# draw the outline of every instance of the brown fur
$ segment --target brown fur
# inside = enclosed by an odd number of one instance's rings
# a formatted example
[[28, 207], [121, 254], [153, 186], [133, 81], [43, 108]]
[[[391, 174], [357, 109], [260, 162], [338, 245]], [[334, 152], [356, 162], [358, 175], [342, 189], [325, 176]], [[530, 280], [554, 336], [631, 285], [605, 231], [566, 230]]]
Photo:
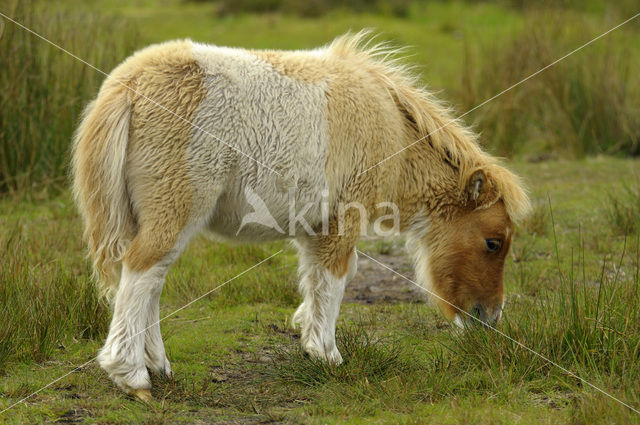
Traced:
[[326, 78], [326, 71], [318, 67], [318, 58], [309, 55], [308, 52], [292, 51], [264, 50], [249, 50], [248, 52], [264, 61], [268, 63], [276, 70], [282, 74], [298, 80], [312, 83], [316, 83], [322, 81]]
[[[241, 107], [236, 112], [252, 114], [251, 107], [270, 108], [260, 97], [287, 96], [288, 89], [273, 93], [270, 80], [311, 93], [313, 102], [302, 96], [296, 106], [316, 108], [308, 115], [316, 125], [309, 127], [323, 157], [326, 152], [325, 176], [315, 167], [310, 192], [329, 186], [329, 233], [295, 237], [300, 251], [300, 288], [305, 299], [294, 315], [293, 321], [302, 325], [301, 342], [306, 351], [335, 364], [342, 360], [335, 343], [335, 326], [345, 285], [356, 271], [354, 248], [363, 230], [361, 213], [369, 224], [386, 212], [378, 208], [380, 202], [393, 202], [401, 213], [399, 230], [406, 230], [420, 281], [432, 284], [433, 292], [446, 301], [440, 304], [450, 319], [460, 309], [477, 311], [484, 322], [494, 321], [499, 316], [503, 295], [502, 273], [515, 222], [526, 210], [529, 202], [517, 178], [480, 149], [472, 133], [451, 120], [449, 112], [419, 85], [411, 72], [388, 56], [396, 52], [382, 45], [370, 46], [365, 41], [365, 33], [337, 38], [329, 47], [311, 52], [254, 52], [255, 56], [271, 64], [276, 71], [307, 84], [285, 80], [243, 52], [213, 49], [181, 41], [152, 46], [133, 55], [114, 70], [103, 85], [97, 98], [87, 109], [74, 139], [74, 193], [85, 222], [85, 232], [95, 269], [103, 282], [124, 263], [122, 283], [118, 291], [109, 335], [99, 356], [100, 364], [120, 387], [146, 399], [150, 382], [147, 369], [170, 376], [171, 371], [157, 326], [160, 296], [166, 272], [190, 238], [210, 220], [224, 228], [238, 211], [220, 211], [224, 217], [211, 218], [220, 190], [263, 178], [260, 170], [217, 179], [214, 174], [231, 165], [233, 157], [224, 162], [214, 150], [201, 155], [208, 142], [195, 136], [194, 119], [215, 123], [219, 117], [223, 126], [236, 100]], [[237, 136], [259, 154], [282, 135], [248, 127], [263, 138]], [[230, 79], [208, 79], [202, 66], [211, 74], [230, 72], [236, 91], [222, 92], [222, 103], [215, 95]], [[296, 161], [301, 151], [274, 145], [289, 161]], [[486, 238], [502, 240], [501, 250], [492, 253]], [[308, 143], [309, 133], [294, 133], [296, 143]], [[344, 205], [358, 203], [363, 209], [348, 209], [341, 223]], [[326, 103], [326, 123], [317, 108]], [[237, 125], [251, 124], [241, 115]], [[241, 67], [248, 67], [246, 80]]]
[[319, 235], [313, 238], [314, 248], [318, 261], [336, 277], [341, 279], [349, 270], [349, 262], [355, 246], [360, 236], [360, 221], [359, 212], [350, 209], [345, 212], [344, 221], [344, 233], [340, 235], [337, 228], [338, 224], [335, 219], [331, 219], [329, 223], [329, 230], [328, 235]]
[[[104, 83], [95, 101], [89, 106], [75, 137], [74, 152], [74, 189], [80, 210], [85, 220], [85, 236], [88, 241], [96, 272], [103, 284], [113, 284], [118, 262], [123, 259], [132, 270], [144, 270], [159, 260], [172, 247], [189, 216], [192, 199], [192, 192], [185, 162], [186, 147], [191, 136], [192, 126], [149, 100], [149, 98], [190, 122], [206, 93], [203, 82], [203, 72], [191, 55], [189, 42], [178, 41], [153, 46], [137, 53], [118, 66]], [[114, 151], [116, 142], [125, 145], [126, 161], [119, 172], [126, 186], [114, 195], [105, 176], [113, 172], [108, 166], [114, 162], [106, 159]], [[130, 130], [126, 139], [114, 141], [111, 136], [114, 120], [127, 120]], [[121, 217], [115, 217], [113, 196], [120, 196], [128, 215]]]
[[[203, 70], [188, 54], [181, 54], [180, 46], [170, 57], [170, 61], [152, 61], [144, 64], [144, 73], [138, 80], [138, 91], [145, 96], [156, 101], [179, 116], [177, 116], [142, 99], [134, 107], [131, 121], [132, 129], [129, 150], [130, 187], [134, 201], [134, 209], [140, 219], [139, 224], [140, 231], [127, 251], [124, 260], [128, 267], [134, 270], [144, 270], [160, 260], [174, 245], [179, 234], [189, 219], [193, 197], [193, 191], [186, 162], [186, 150], [193, 130], [191, 125], [198, 107], [206, 95]], [[138, 175], [132, 170], [141, 170]]]
[[[328, 102], [329, 148], [326, 171], [330, 186], [330, 200], [333, 205], [357, 201], [365, 206], [372, 221], [377, 202], [394, 201], [401, 211], [401, 229], [408, 229], [419, 214], [423, 214], [444, 221], [469, 208], [488, 208], [500, 199], [510, 219], [517, 222], [529, 209], [529, 201], [518, 178], [480, 148], [473, 133], [452, 120], [449, 110], [417, 84], [417, 78], [407, 69], [388, 57], [396, 52], [384, 45], [371, 46], [366, 42], [367, 32], [346, 35], [335, 40], [325, 54], [313, 55], [302, 52], [251, 52], [271, 64], [278, 71], [292, 78], [315, 83], [326, 81]], [[357, 223], [348, 220], [345, 238], [334, 238], [332, 249], [320, 254], [323, 262], [330, 265], [353, 248], [356, 240], [348, 232], [360, 232]], [[472, 199], [468, 196], [467, 185], [472, 175], [479, 171], [486, 177], [485, 189], [480, 197]], [[388, 157], [405, 148], [401, 153], [385, 161]], [[378, 163], [376, 167], [360, 175], [364, 171]], [[429, 134], [423, 141], [413, 143]]]
[[[135, 231], [135, 224], [130, 215], [123, 217], [109, 216], [114, 205], [128, 205], [129, 200], [125, 188], [121, 187], [116, 193], [111, 192], [112, 188], [110, 162], [106, 159], [116, 155], [115, 151], [126, 152], [125, 140], [117, 135], [118, 127], [122, 121], [126, 127], [119, 130], [126, 137], [129, 128], [130, 108], [127, 89], [110, 77], [103, 84], [98, 98], [89, 104], [84, 112], [81, 124], [75, 134], [74, 139], [73, 165], [74, 171], [74, 194], [81, 214], [84, 220], [84, 237], [89, 246], [89, 252], [93, 261], [94, 271], [99, 281], [106, 285], [114, 282], [116, 275], [116, 267], [123, 254], [125, 245], [132, 238]], [[114, 73], [114, 78], [119, 78], [124, 84], [129, 85], [133, 83], [129, 76]], [[113, 174], [118, 174], [124, 179], [123, 170], [118, 170]], [[121, 163], [125, 160], [121, 158], [117, 161]]]
[[[393, 201], [401, 212], [401, 230], [410, 229], [418, 217], [427, 217], [433, 222], [448, 223], [462, 211], [489, 209], [500, 200], [509, 220], [516, 221], [528, 210], [528, 199], [518, 179], [479, 147], [473, 134], [457, 123], [453, 123], [449, 111], [429, 93], [417, 85], [417, 77], [388, 56], [396, 52], [383, 45], [368, 45], [365, 32], [338, 38], [321, 53], [266, 51], [251, 52], [284, 75], [308, 82], [326, 84], [329, 138], [328, 157], [325, 169], [330, 188], [331, 222], [335, 223], [338, 203], [358, 202], [365, 206], [370, 223], [375, 218], [377, 202]], [[185, 162], [185, 153], [192, 129], [187, 122], [149, 102], [145, 97], [149, 97], [189, 121], [204, 98], [203, 72], [191, 56], [187, 42], [173, 42], [148, 48], [131, 57], [114, 71], [113, 77], [135, 89], [139, 94], [128, 91], [112, 79], [107, 80], [79, 130], [76, 140], [76, 193], [85, 219], [88, 238], [97, 272], [103, 276], [122, 258], [134, 270], [144, 270], [160, 259], [173, 245], [189, 217], [193, 194]], [[130, 116], [131, 126], [127, 148], [127, 192], [130, 215], [108, 230], [109, 199], [92, 170], [101, 168], [107, 151], [113, 147], [103, 133], [123, 106]], [[316, 240], [317, 252], [321, 263], [341, 274], [360, 233], [358, 211], [349, 211], [344, 236], [338, 236], [334, 224], [330, 235]], [[476, 197], [469, 196], [469, 180], [479, 172], [484, 176], [484, 190]], [[106, 233], [112, 232], [119, 231], [103, 248]]]
[[343, 252], [333, 252], [331, 256], [326, 255], [324, 256], [325, 263], [328, 257], [334, 261], [328, 264], [323, 265], [337, 278], [341, 278], [347, 274], [349, 270], [349, 265], [351, 257], [353, 254], [353, 250], [345, 253]]
[[[457, 307], [467, 311], [478, 302], [488, 309], [490, 314], [501, 308], [503, 297], [503, 273], [505, 257], [509, 250], [513, 233], [513, 223], [506, 212], [503, 201], [500, 201], [488, 208], [460, 212], [450, 219], [442, 221], [436, 219], [431, 225], [425, 241], [429, 245], [430, 272], [432, 280], [432, 289], [440, 296]], [[487, 252], [485, 240], [489, 238], [503, 240], [502, 248], [496, 253]], [[439, 305], [447, 317], [451, 319], [458, 311], [454, 306], [440, 300]]]

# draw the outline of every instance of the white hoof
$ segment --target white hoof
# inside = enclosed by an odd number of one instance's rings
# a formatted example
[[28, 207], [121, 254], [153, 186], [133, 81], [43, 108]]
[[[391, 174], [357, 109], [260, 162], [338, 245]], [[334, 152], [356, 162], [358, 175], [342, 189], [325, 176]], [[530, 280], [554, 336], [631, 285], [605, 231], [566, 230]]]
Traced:
[[335, 348], [326, 354], [326, 361], [330, 364], [336, 366], [342, 364], [343, 360], [343, 359], [340, 353], [337, 348]]

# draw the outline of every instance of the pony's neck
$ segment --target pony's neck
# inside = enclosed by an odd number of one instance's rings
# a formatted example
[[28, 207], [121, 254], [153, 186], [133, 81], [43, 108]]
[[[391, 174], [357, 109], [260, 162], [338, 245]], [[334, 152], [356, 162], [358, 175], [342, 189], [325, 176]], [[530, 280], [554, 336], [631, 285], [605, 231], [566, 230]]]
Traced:
[[460, 207], [461, 195], [459, 184], [459, 169], [444, 157], [430, 145], [429, 141], [425, 139], [407, 150], [404, 158], [399, 163], [401, 168], [400, 177], [400, 183], [396, 189], [396, 197], [395, 201], [401, 213], [401, 230], [410, 227], [416, 220], [425, 219], [434, 215], [447, 216]]

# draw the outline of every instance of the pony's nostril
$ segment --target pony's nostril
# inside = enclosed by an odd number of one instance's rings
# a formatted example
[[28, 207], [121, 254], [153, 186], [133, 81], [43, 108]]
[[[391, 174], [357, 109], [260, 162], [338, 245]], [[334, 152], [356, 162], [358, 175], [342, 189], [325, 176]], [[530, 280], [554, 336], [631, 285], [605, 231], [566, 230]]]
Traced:
[[483, 322], [485, 325], [488, 321], [488, 317], [486, 311], [486, 310], [482, 304], [476, 304], [471, 310], [471, 315]]

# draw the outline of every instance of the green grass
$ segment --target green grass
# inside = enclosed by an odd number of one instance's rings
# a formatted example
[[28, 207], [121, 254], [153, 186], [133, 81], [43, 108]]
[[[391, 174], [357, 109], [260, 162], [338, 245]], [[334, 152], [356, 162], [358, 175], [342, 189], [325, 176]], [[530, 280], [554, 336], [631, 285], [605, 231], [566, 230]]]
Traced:
[[[56, 195], [65, 185], [71, 136], [82, 108], [95, 95], [104, 76], [12, 23], [3, 19], [0, 25], [0, 161], [0, 194], [30, 191]], [[60, 10], [42, 2], [9, 0], [0, 3], [0, 11], [62, 46], [96, 67], [108, 71], [130, 54], [137, 38], [135, 29], [126, 21], [82, 8], [65, 8]]]
[[608, 216], [610, 225], [622, 235], [632, 235], [640, 232], [640, 182], [635, 181], [635, 185], [625, 185], [623, 193], [611, 194], [609, 198], [609, 212]]
[[27, 213], [23, 205], [17, 210], [14, 204], [3, 203], [1, 225], [4, 230], [0, 235], [0, 244], [3, 253], [0, 257], [1, 282], [0, 289], [0, 323], [0, 372], [9, 360], [24, 359], [39, 361], [51, 357], [57, 347], [69, 343], [69, 338], [95, 338], [106, 330], [108, 307], [99, 300], [96, 287], [90, 279], [90, 267], [83, 261], [77, 262], [83, 257], [84, 249], [77, 237], [78, 221], [69, 220], [69, 215], [75, 215], [71, 203], [57, 200], [35, 208]]
[[357, 31], [363, 28], [372, 28], [380, 33], [381, 40], [389, 40], [400, 46], [410, 46], [409, 61], [417, 65], [424, 76], [423, 81], [435, 90], [448, 90], [452, 102], [455, 89], [460, 85], [457, 76], [461, 75], [466, 40], [477, 42], [508, 38], [522, 27], [522, 16], [511, 10], [492, 4], [483, 3], [470, 5], [460, 3], [446, 4], [431, 2], [414, 7], [411, 15], [403, 19], [377, 14], [364, 13], [354, 15], [337, 10], [320, 19], [302, 18], [286, 14], [242, 14], [217, 18], [215, 4], [197, 2], [184, 4], [175, 0], [163, 1], [163, 7], [151, 7], [153, 1], [128, 2], [123, 0], [107, 0], [100, 2], [103, 12], [115, 13], [130, 21], [140, 32], [139, 46], [177, 38], [187, 38], [219, 45], [263, 49], [303, 49], [314, 48], [328, 43], [337, 36], [349, 31]]
[[[154, 380], [154, 403], [146, 406], [117, 391], [94, 362], [1, 416], [0, 422], [15, 423], [74, 420], [80, 423], [166, 423], [283, 421], [297, 423], [554, 423], [639, 423], [639, 416], [493, 331], [480, 329], [461, 334], [449, 326], [433, 308], [421, 303], [343, 305], [337, 341], [346, 363], [335, 368], [309, 358], [300, 351], [298, 332], [289, 328], [288, 321], [297, 304], [295, 254], [286, 244], [231, 246], [197, 238], [170, 272], [162, 301], [162, 314], [167, 314], [280, 249], [286, 250], [265, 264], [163, 322], [163, 334], [176, 377], [174, 382]], [[507, 305], [499, 330], [632, 406], [640, 406], [639, 234], [622, 235], [610, 222], [611, 199], [625, 199], [629, 180], [637, 181], [638, 161], [606, 158], [573, 161], [515, 164], [514, 168], [528, 179], [536, 205], [534, 224], [520, 226], [506, 269]], [[11, 323], [13, 339], [1, 340], [0, 408], [18, 400], [94, 357], [105, 335], [108, 315], [87, 283], [89, 271], [80, 242], [80, 223], [67, 194], [51, 200], [18, 204], [10, 200], [0, 202], [2, 228], [9, 229], [0, 275], [0, 289], [24, 283], [23, 298], [18, 300], [19, 289], [0, 291], [1, 323]], [[388, 245], [363, 244], [375, 256]], [[51, 332], [37, 332], [48, 315]]]
[[[640, 86], [632, 70], [639, 65], [638, 51], [631, 40], [638, 36], [631, 26], [622, 28], [558, 63], [516, 89], [506, 93], [497, 100], [486, 105], [474, 114], [474, 120], [478, 128], [482, 129], [485, 142], [493, 151], [508, 155], [524, 155], [530, 157], [577, 157], [603, 153], [636, 156], [640, 154]], [[469, 110], [507, 87], [524, 79], [621, 22], [622, 18], [597, 19], [572, 13], [553, 13], [545, 11], [526, 14], [524, 30], [514, 38], [498, 44], [493, 42], [488, 46], [470, 45], [463, 70], [464, 80], [459, 96], [462, 100], [461, 110]]]

